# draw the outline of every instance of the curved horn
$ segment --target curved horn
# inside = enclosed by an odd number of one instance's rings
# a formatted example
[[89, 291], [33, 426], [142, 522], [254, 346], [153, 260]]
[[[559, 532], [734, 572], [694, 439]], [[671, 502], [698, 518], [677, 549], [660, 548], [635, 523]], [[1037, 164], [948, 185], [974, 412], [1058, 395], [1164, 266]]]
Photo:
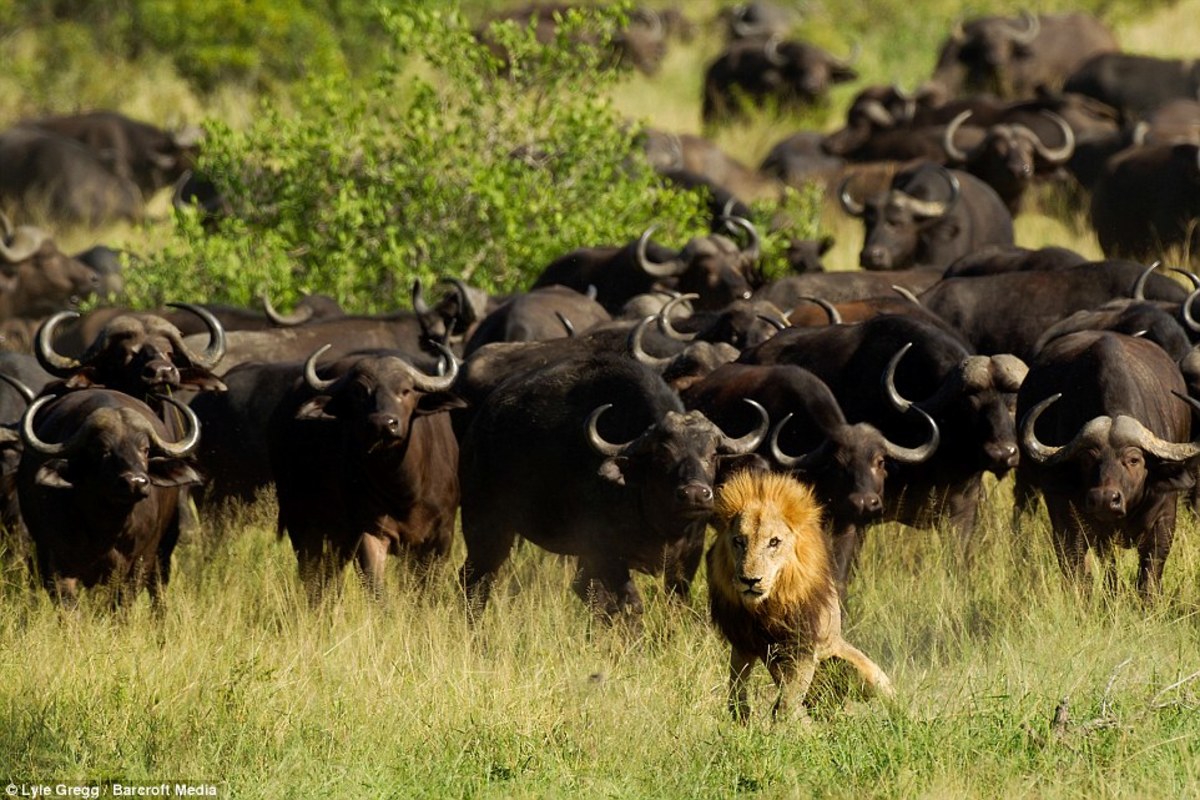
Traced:
[[23, 225], [18, 227], [14, 231], [10, 230], [3, 239], [0, 239], [0, 258], [10, 263], [17, 263], [26, 259], [33, 255], [49, 237], [47, 233], [38, 228]]
[[785, 321], [775, 318], [765, 314], [757, 314], [756, 317], [760, 320], [772, 326], [778, 331], [783, 331], [788, 327]]
[[899, 285], [892, 285], [890, 288], [903, 298], [919, 306], [922, 305], [920, 300], [909, 288]]
[[170, 457], [181, 458], [192, 452], [200, 442], [200, 423], [194, 411], [187, 405], [172, 397], [163, 398], [181, 412], [186, 422], [185, 434], [181, 440], [173, 443], [164, 441], [155, 430], [151, 427], [148, 432], [153, 445], [157, 450]]
[[655, 318], [654, 316], [647, 316], [640, 321], [631, 331], [627, 340], [627, 345], [631, 355], [639, 362], [654, 368], [663, 368], [674, 359], [668, 357], [664, 358], [651, 355], [643, 349], [642, 340], [645, 329]]
[[831, 440], [827, 438], [813, 450], [800, 456], [790, 456], [784, 453], [779, 446], [778, 441], [781, 431], [795, 415], [789, 412], [773, 429], [770, 440], [770, 449], [772, 457], [782, 468], [796, 470], [807, 470], [816, 467], [827, 459]]
[[1174, 267], [1170, 267], [1169, 270], [1187, 278], [1193, 289], [1200, 288], [1200, 276], [1186, 269]]
[[652, 262], [648, 258], [646, 251], [650, 236], [658, 228], [658, 224], [648, 227], [639, 238], [636, 249], [637, 263], [642, 270], [653, 277], [673, 277], [678, 275], [686, 269], [686, 264], [678, 257], [669, 261], [661, 263]]
[[899, 349], [889, 362], [883, 377], [883, 386], [888, 399], [897, 410], [905, 414], [914, 411], [921, 416], [931, 430], [929, 438], [924, 444], [916, 448], [904, 447], [884, 438], [886, 453], [895, 460], [904, 463], [921, 463], [929, 459], [936, 451], [940, 443], [940, 429], [930, 415], [900, 395], [894, 384], [895, 371], [899, 362], [914, 344], [909, 342]]
[[57, 457], [67, 455], [77, 448], [79, 443], [77, 434], [70, 437], [67, 441], [59, 443], [48, 443], [38, 438], [34, 430], [34, 418], [45, 405], [57, 398], [53, 395], [44, 395], [28, 406], [20, 421], [20, 432], [23, 444], [30, 451], [38, 453], [44, 456]]
[[949, 187], [949, 196], [947, 200], [943, 201], [920, 200], [900, 190], [893, 190], [890, 194], [890, 200], [900, 206], [907, 209], [917, 216], [928, 218], [938, 218], [943, 217], [953, 209], [958, 200], [962, 188], [957, 177], [949, 170], [939, 165], [934, 168], [947, 183]]
[[73, 376], [82, 365], [79, 360], [59, 354], [53, 348], [52, 344], [57, 327], [64, 321], [70, 319], [78, 319], [80, 315], [73, 311], [60, 311], [47, 319], [39, 326], [35, 338], [34, 351], [39, 363], [43, 369], [57, 377], [66, 378]]
[[1041, 464], [1051, 464], [1061, 460], [1060, 454], [1069, 454], [1075, 439], [1066, 446], [1052, 446], [1042, 443], [1037, 437], [1034, 429], [1037, 420], [1046, 409], [1062, 397], [1062, 393], [1056, 393], [1035, 405], [1025, 416], [1020, 425], [1022, 442], [1027, 452], [1034, 462]]
[[464, 281], [456, 277], [442, 278], [437, 282], [444, 284], [451, 284], [454, 288], [458, 299], [459, 319], [462, 323], [468, 327], [476, 321], [476, 309], [471, 303], [467, 287]]
[[953, 140], [958, 130], [974, 112], [969, 109], [957, 114], [947, 125], [942, 136], [942, 145], [943, 149], [951, 159], [957, 162], [964, 163], [969, 160], [969, 153], [957, 147]]
[[1013, 26], [1009, 27], [1009, 36], [1014, 42], [1027, 45], [1031, 43], [1036, 39], [1040, 32], [1040, 21], [1038, 17], [1027, 9], [1022, 9], [1020, 16], [1025, 25], [1024, 29]]
[[439, 341], [430, 343], [439, 351], [443, 360], [448, 366], [446, 373], [440, 377], [429, 375], [419, 370], [404, 359], [399, 359], [407, 368], [416, 388], [424, 393], [448, 391], [456, 380], [459, 369], [459, 362], [452, 351]]
[[1009, 354], [999, 354], [990, 357], [991, 367], [995, 377], [993, 383], [1000, 392], [1017, 392], [1028, 373], [1028, 367], [1024, 361], [1016, 356]]
[[966, 35], [964, 21], [961, 17], [956, 20], [951, 32], [950, 37], [953, 42], [962, 44], [966, 39]]
[[1200, 324], [1193, 315], [1191, 309], [1193, 303], [1200, 294], [1200, 287], [1191, 292], [1181, 306], [1182, 317], [1187, 328], [1192, 332], [1200, 333]]
[[686, 342], [693, 341], [698, 334], [694, 332], [689, 334], [681, 332], [675, 329], [670, 322], [671, 312], [676, 305], [699, 299], [699, 295], [695, 293], [688, 293], [674, 297], [664, 304], [656, 316], [659, 329], [667, 337], [677, 341]]
[[748, 241], [746, 248], [741, 249], [741, 253], [745, 256], [752, 262], [757, 261], [761, 254], [761, 243], [759, 235], [754, 225], [748, 220], [744, 218], [736, 216], [727, 216], [728, 223], [741, 228], [747, 233]]
[[277, 311], [271, 302], [268, 294], [264, 292], [259, 298], [265, 314], [272, 323], [280, 327], [290, 327], [302, 324], [312, 318], [315, 312], [311, 306], [302, 306], [298, 308], [290, 315], [284, 315]]
[[556, 317], [562, 325], [565, 330], [567, 338], [571, 338], [575, 336], [576, 332], [574, 327], [570, 320], [560, 311], [556, 310], [554, 313]]
[[593, 410], [586, 420], [585, 428], [588, 442], [594, 451], [605, 457], [616, 457], [635, 440], [621, 444], [616, 444], [606, 441], [599, 433], [597, 427], [597, 421], [602, 414], [614, 405], [609, 403], [599, 406]]
[[179, 345], [182, 353], [194, 366], [209, 370], [214, 369], [226, 352], [226, 340], [224, 328], [216, 317], [207, 309], [202, 306], [186, 303], [169, 303], [168, 306], [190, 312], [200, 318], [205, 324], [209, 332], [209, 342], [203, 353], [197, 355], [188, 348], [180, 341]]
[[[1125, 417], [1130, 420], [1129, 425], [1132, 429], [1131, 441], [1145, 451], [1165, 461], [1176, 462], [1183, 462], [1200, 455], [1200, 442], [1175, 443], [1163, 439], [1148, 429], [1139, 421], [1133, 418]], [[1173, 392], [1175, 396], [1187, 403], [1194, 411], [1198, 409], [1196, 402], [1190, 398], [1177, 392]], [[1118, 422], [1123, 422], [1123, 418], [1118, 417]]]
[[859, 60], [862, 50], [861, 42], [857, 39], [854, 40], [851, 45], [850, 51], [845, 58], [841, 60], [841, 64], [845, 66], [852, 66]]
[[764, 42], [763, 49], [763, 53], [768, 62], [777, 67], [784, 67], [788, 61], [777, 51], [782, 38], [777, 34], [771, 36]]
[[320, 393], [326, 392], [337, 380], [324, 380], [319, 378], [316, 371], [316, 363], [321, 356], [332, 348], [332, 344], [325, 344], [312, 353], [305, 362], [303, 372], [306, 384], [315, 391]]
[[859, 107], [859, 111], [870, 121], [881, 127], [889, 129], [896, 126], [896, 119], [887, 109], [882, 103], [877, 100], [872, 99], [863, 102]]
[[650, 29], [649, 34], [653, 39], [661, 38], [664, 32], [664, 25], [658, 13], [652, 9], [648, 8], [637, 8], [631, 16], [635, 19], [642, 21]]
[[849, 184], [852, 176], [848, 176], [842, 180], [838, 190], [838, 197], [843, 210], [849, 215], [853, 217], [862, 217], [865, 212], [865, 205], [853, 199], [849, 193]]
[[1131, 292], [1133, 299], [1143, 303], [1146, 299], [1144, 294], [1145, 286], [1149, 277], [1153, 272], [1161, 266], [1162, 262], [1160, 260], [1154, 262], [1140, 274], [1133, 287]]
[[822, 308], [828, 316], [829, 324], [834, 325], [843, 324], [843, 320], [839, 312], [835, 306], [829, 302], [821, 298], [813, 296], [800, 296], [798, 300], [811, 302]]
[[598, 290], [596, 284], [589, 283], [586, 291], [584, 294], [589, 300], [596, 301], [598, 294]]
[[735, 455], [742, 455], [751, 453], [760, 446], [766, 438], [770, 428], [769, 414], [761, 404], [749, 398], [742, 399], [757, 411], [760, 417], [760, 423], [755, 429], [743, 436], [735, 439], [721, 431], [721, 441], [719, 448], [723, 453]]
[[34, 401], [36, 394], [31, 388], [15, 376], [0, 372], [0, 379], [11, 386], [22, 398], [28, 406]]
[[1135, 125], [1130, 135], [1130, 139], [1132, 146], [1139, 147], [1144, 146], [1147, 142], [1148, 136], [1151, 131], [1149, 123], [1144, 120], [1139, 120]]
[[1070, 159], [1074, 152], [1075, 146], [1075, 135], [1073, 130], [1066, 120], [1059, 115], [1049, 110], [1044, 110], [1040, 113], [1062, 131], [1063, 142], [1058, 148], [1052, 149], [1046, 146], [1043, 140], [1036, 132], [1031, 130], [1033, 146], [1037, 152], [1043, 159], [1052, 164], [1061, 164]]
[[13, 229], [11, 221], [7, 215], [2, 211], [0, 211], [0, 225], [3, 229], [3, 233], [0, 236], [0, 244], [2, 241], [6, 241], [13, 235]]
[[411, 303], [414, 311], [418, 314], [423, 315], [427, 314], [431, 311], [424, 298], [424, 293], [422, 284], [419, 278], [414, 279], [411, 291]]

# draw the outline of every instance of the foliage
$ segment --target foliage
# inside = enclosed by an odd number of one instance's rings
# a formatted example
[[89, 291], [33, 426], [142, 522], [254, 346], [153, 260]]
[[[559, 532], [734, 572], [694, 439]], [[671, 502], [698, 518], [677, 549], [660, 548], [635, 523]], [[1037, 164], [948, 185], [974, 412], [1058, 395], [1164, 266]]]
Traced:
[[285, 299], [302, 289], [329, 293], [356, 309], [394, 308], [416, 276], [428, 282], [451, 274], [490, 289], [522, 289], [549, 260], [579, 246], [630, 242], [650, 221], [663, 221], [677, 238], [701, 227], [699, 199], [662, 185], [638, 155], [638, 130], [621, 119], [602, 94], [612, 80], [605, 43], [618, 17], [612, 12], [572, 13], [562, 20], [556, 43], [538, 44], [533, 32], [507, 24], [493, 28], [507, 60], [480, 46], [458, 13], [413, 7], [384, 15], [394, 39], [394, 56], [366, 86], [332, 75], [312, 80], [293, 114], [263, 106], [253, 126], [240, 133], [210, 122], [204, 169], [227, 193], [235, 212], [211, 231], [186, 218], [152, 269], [140, 270], [130, 281], [135, 301], [152, 302], [182, 294], [244, 303], [264, 288]]

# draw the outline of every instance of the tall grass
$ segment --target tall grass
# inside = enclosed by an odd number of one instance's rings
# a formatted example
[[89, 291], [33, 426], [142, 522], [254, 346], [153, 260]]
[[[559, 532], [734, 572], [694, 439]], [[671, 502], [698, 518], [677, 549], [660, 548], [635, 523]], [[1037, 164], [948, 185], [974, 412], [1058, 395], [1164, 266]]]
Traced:
[[[0, 757], [6, 775], [23, 781], [188, 779], [219, 782], [230, 796], [569, 796], [704, 797], [868, 794], [872, 796], [1186, 796], [1200, 791], [1200, 679], [1176, 683], [1200, 669], [1200, 565], [1193, 517], [1180, 528], [1160, 604], [1143, 607], [1127, 584], [1116, 598], [1067, 589], [1054, 563], [1042, 514], [1016, 533], [1009, 526], [1008, 484], [993, 485], [975, 564], [961, 564], [950, 536], [887, 525], [871, 531], [851, 593], [848, 637], [889, 671], [900, 692], [892, 705], [839, 691], [837, 680], [818, 687], [814, 725], [798, 729], [769, 721], [773, 690], [762, 669], [754, 676], [752, 721], [743, 727], [728, 720], [724, 702], [726, 649], [706, 621], [703, 578], [689, 603], [670, 601], [649, 578], [641, 581], [648, 608], [642, 627], [596, 625], [569, 591], [570, 566], [527, 545], [518, 549], [480, 626], [468, 627], [453, 575], [459, 552], [425, 590], [394, 568], [384, 604], [377, 606], [350, 580], [342, 597], [310, 610], [288, 544], [275, 541], [266, 504], [182, 544], [165, 617], [156, 623], [145, 600], [116, 616], [95, 596], [76, 612], [60, 612], [39, 592], [28, 591], [19, 570], [7, 571], [0, 630]], [[1052, 714], [1066, 697], [1066, 724], [1051, 726]], [[1121, 568], [1128, 579], [1134, 566], [1126, 553]]]

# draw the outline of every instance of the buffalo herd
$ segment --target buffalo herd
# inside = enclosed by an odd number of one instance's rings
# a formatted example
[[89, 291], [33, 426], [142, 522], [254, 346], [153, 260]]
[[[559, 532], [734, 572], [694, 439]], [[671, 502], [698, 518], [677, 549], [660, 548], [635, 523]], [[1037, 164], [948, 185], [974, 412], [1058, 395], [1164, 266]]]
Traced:
[[[198, 140], [106, 112], [25, 120], [0, 135], [0, 327], [5, 351], [0, 361], [0, 508], [9, 552], [21, 555], [54, 598], [72, 604], [81, 588], [111, 583], [118, 603], [146, 589], [158, 607], [180, 534], [201, 517], [274, 491], [280, 536], [291, 540], [302, 581], [314, 602], [336, 586], [351, 561], [371, 594], [382, 596], [385, 558], [393, 553], [425, 580], [449, 557], [459, 515], [466, 554], [457, 574], [469, 614], [482, 614], [495, 580], [519, 539], [577, 562], [574, 592], [601, 618], [636, 616], [643, 606], [632, 572], [661, 575], [668, 595], [686, 597], [700, 565], [720, 486], [734, 472], [782, 472], [802, 479], [822, 505], [835, 585], [844, 600], [865, 535], [879, 521], [948, 528], [966, 556], [972, 551], [988, 472], [1014, 491], [1014, 538], [1040, 496], [1047, 505], [1057, 559], [1068, 580], [1087, 586], [1090, 550], [1116, 589], [1115, 548], [1137, 549], [1137, 590], [1148, 601], [1160, 593], [1181, 497], [1192, 500], [1200, 458], [1199, 276], [1151, 262], [1200, 249], [1200, 76], [1194, 65], [1120, 53], [1113, 33], [1089, 15], [1024, 13], [962, 20], [947, 36], [928, 83], [911, 93], [887, 85], [861, 88], [837, 131], [800, 131], [775, 147], [759, 171], [740, 165], [702, 137], [647, 129], [638, 141], [664, 179], [714, 192], [712, 228], [684, 241], [656, 241], [656, 219], [618, 241], [561, 249], [524, 292], [492, 296], [450, 274], [436, 289], [413, 283], [411, 308], [378, 315], [348, 314], [331, 297], [308, 296], [289, 314], [186, 301], [148, 312], [104, 305], [80, 314], [78, 302], [120, 290], [120, 271], [106, 247], [71, 257], [27, 213], [30, 208], [71, 225], [139, 217], [150, 194], [173, 185], [182, 203]], [[702, 80], [705, 125], [733, 124], [760, 105], [779, 109], [826, 102], [831, 84], [858, 80], [857, 67], [791, 35], [798, 15], [768, 2], [748, 2], [719, 15], [728, 40]], [[761, 187], [816, 179], [865, 230], [858, 270], [824, 271], [829, 241], [792, 242], [787, 276], [769, 280], [761, 226], [746, 203]], [[1079, 184], [1106, 258], [1095, 262], [1064, 247], [1020, 248], [1012, 224], [1039, 182], [1070, 179]], [[613, 60], [652, 75], [670, 40], [697, 32], [679, 11], [635, 9], [612, 41]], [[567, 6], [544, 6], [508, 16], [540, 40], [552, 41]], [[475, 35], [503, 63], [505, 52], [484, 26]]]

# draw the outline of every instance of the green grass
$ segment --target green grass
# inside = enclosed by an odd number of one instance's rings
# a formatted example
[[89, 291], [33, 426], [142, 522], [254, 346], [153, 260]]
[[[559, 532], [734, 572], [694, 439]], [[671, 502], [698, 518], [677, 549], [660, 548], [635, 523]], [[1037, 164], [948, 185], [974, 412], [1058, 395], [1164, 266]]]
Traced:
[[[729, 721], [724, 703], [726, 648], [706, 622], [703, 581], [689, 604], [673, 602], [648, 578], [640, 582], [648, 604], [642, 629], [596, 625], [569, 591], [570, 570], [563, 561], [524, 545], [506, 568], [494, 602], [476, 631], [467, 626], [453, 577], [460, 551], [425, 591], [394, 567], [385, 604], [375, 607], [351, 579], [342, 598], [311, 610], [296, 579], [289, 545], [274, 540], [268, 507], [181, 544], [166, 617], [156, 624], [145, 600], [115, 616], [94, 596], [77, 612], [60, 612], [39, 592], [27, 591], [21, 570], [8, 570], [0, 624], [0, 755], [7, 776], [36, 781], [182, 778], [219, 782], [230, 796], [601, 797], [956, 796], [1189, 796], [1200, 792], [1200, 679], [1171, 686], [1200, 668], [1200, 560], [1195, 519], [1186, 517], [1167, 568], [1164, 600], [1148, 609], [1126, 585], [1118, 597], [1084, 597], [1065, 587], [1051, 554], [1043, 515], [1018, 537], [1008, 527], [1008, 484], [994, 485], [976, 562], [970, 570], [959, 563], [946, 536], [888, 525], [872, 530], [849, 602], [853, 619], [846, 635], [891, 674], [900, 694], [890, 706], [826, 688], [810, 728], [771, 724], [768, 710], [774, 695], [763, 669], [755, 674], [752, 721], [744, 727]], [[1052, 729], [1051, 716], [1063, 696], [1070, 700], [1067, 725]], [[1121, 570], [1131, 578], [1134, 563], [1127, 552]]]

